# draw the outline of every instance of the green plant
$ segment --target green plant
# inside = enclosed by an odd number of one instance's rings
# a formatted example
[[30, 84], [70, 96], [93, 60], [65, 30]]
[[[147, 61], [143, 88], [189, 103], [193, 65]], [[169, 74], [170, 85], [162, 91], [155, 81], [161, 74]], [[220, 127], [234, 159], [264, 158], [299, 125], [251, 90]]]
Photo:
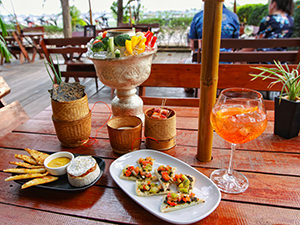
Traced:
[[280, 95], [280, 99], [282, 96], [283, 92], [285, 92], [288, 100], [295, 101], [300, 100], [300, 77], [299, 72], [300, 62], [296, 69], [290, 69], [287, 64], [282, 65], [278, 60], [278, 62], [274, 61], [275, 64], [277, 68], [256, 67], [252, 67], [259, 70], [263, 72], [256, 74], [251, 74], [249, 75], [255, 77], [251, 79], [251, 81], [256, 79], [258, 78], [262, 78], [263, 80], [268, 79], [274, 80], [269, 84], [269, 88], [270, 87], [278, 83], [281, 83], [283, 87], [282, 87]]
[[[56, 55], [57, 65], [57, 71], [55, 67], [55, 66], [51, 57], [50, 58], [50, 63], [45, 61], [44, 62], [46, 70], [53, 84], [59, 84], [57, 85], [61, 84], [62, 80], [62, 78], [60, 70], [58, 61], [58, 57]], [[48, 68], [48, 65], [54, 74], [55, 78], [55, 80], [53, 79], [51, 74]]]
[[161, 26], [165, 25], [164, 24], [164, 20], [161, 18], [144, 18], [139, 20], [139, 24], [150, 24], [157, 23]]
[[58, 27], [54, 25], [43, 25], [46, 33], [58, 33], [63, 31], [63, 28]]
[[0, 53], [2, 57], [4, 57], [6, 62], [10, 62], [10, 60], [12, 57], [12, 56], [7, 47], [6, 42], [4, 38], [6, 35], [7, 37], [6, 24], [5, 25], [1, 18], [0, 17], [0, 26], [2, 33], [2, 35], [0, 35]]
[[293, 37], [300, 37], [300, 1], [298, 1], [295, 3], [294, 18], [294, 28]]
[[263, 17], [265, 17], [268, 13], [268, 5], [260, 4], [245, 4], [247, 5], [239, 6], [237, 9], [237, 14], [241, 23], [246, 23], [244, 24], [258, 26]]

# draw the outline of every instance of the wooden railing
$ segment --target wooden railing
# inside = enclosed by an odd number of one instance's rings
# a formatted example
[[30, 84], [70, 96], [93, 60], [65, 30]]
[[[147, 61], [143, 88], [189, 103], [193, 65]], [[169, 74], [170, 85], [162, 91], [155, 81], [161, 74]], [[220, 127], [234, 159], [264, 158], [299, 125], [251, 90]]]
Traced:
[[[150, 77], [145, 82], [141, 84], [139, 94], [146, 105], [160, 105], [165, 97], [152, 97], [146, 96], [145, 87], [168, 87], [191, 88], [200, 88], [200, 76], [201, 64], [153, 64], [152, 67]], [[220, 64], [219, 68], [218, 89], [222, 89], [232, 87], [237, 87], [253, 89], [260, 91], [280, 91], [281, 87], [279, 84], [269, 87], [270, 80], [257, 79], [251, 82], [252, 77], [248, 74], [256, 74], [260, 71], [252, 67], [262, 66], [262, 65], [250, 64], [243, 64], [239, 65], [231, 64]], [[178, 106], [199, 107], [199, 98], [167, 98], [166, 105]], [[274, 109], [274, 101], [265, 100], [266, 108], [269, 109]], [[290, 68], [296, 68], [298, 65], [290, 65]], [[274, 67], [274, 65], [264, 65], [266, 67]]]
[[[220, 52], [220, 62], [237, 62], [258, 63], [271, 62], [271, 64], [275, 60], [292, 63], [299, 63], [300, 59], [300, 38], [284, 38], [280, 39], [221, 39], [221, 48], [229, 48], [233, 50], [230, 52]], [[194, 49], [199, 49], [193, 53], [193, 62], [201, 63], [201, 40], [194, 40]], [[276, 48], [284, 48], [284, 51], [280, 50], [277, 51]], [[266, 48], [273, 51], [262, 51]]]

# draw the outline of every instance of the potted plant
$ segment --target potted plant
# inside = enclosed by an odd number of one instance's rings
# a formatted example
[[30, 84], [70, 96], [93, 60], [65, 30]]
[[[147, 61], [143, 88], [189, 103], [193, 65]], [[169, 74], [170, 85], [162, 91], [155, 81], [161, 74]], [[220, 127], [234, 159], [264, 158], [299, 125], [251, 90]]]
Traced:
[[272, 86], [280, 82], [282, 85], [280, 96], [275, 98], [275, 118], [274, 133], [282, 137], [287, 138], [292, 138], [298, 136], [300, 128], [300, 79], [299, 70], [300, 64], [294, 69], [289, 68], [287, 64], [283, 65], [279, 62], [274, 61], [277, 68], [253, 67], [263, 72], [256, 74], [249, 74], [254, 77], [252, 80], [259, 78], [265, 79], [269, 79], [273, 80], [269, 86]]

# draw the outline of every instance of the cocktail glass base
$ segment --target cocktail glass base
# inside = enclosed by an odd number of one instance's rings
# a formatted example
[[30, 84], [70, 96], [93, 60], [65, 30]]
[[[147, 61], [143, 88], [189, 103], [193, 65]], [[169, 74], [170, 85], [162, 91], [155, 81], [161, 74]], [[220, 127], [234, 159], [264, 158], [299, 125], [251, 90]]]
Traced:
[[248, 179], [241, 173], [233, 170], [231, 174], [228, 174], [228, 170], [226, 169], [218, 169], [220, 170], [216, 170], [211, 173], [210, 178], [217, 186], [222, 192], [234, 194], [242, 193], [243, 192], [248, 188], [249, 184]]

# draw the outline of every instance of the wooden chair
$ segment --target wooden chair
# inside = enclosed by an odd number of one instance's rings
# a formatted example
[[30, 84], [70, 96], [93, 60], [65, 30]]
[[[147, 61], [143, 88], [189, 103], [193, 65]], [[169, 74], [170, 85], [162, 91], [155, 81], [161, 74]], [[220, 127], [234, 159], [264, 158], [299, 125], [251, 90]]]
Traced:
[[[79, 82], [79, 78], [95, 78], [96, 89], [98, 90], [98, 85], [96, 73], [93, 64], [89, 61], [82, 59], [82, 56], [87, 50], [86, 44], [90, 41], [92, 37], [74, 37], [72, 38], [60, 38], [46, 39], [42, 39], [40, 45], [46, 58], [48, 62], [51, 62], [51, 54], [57, 54], [62, 56], [65, 61], [58, 63], [66, 66], [66, 70], [61, 71], [61, 75], [65, 78], [65, 82], [68, 82], [70, 77], [73, 77], [75, 81]], [[54, 59], [56, 70], [59, 65], [58, 65]]]
[[[231, 52], [220, 52], [220, 62], [236, 62], [259, 63], [272, 62], [275, 60], [297, 64], [300, 60], [300, 38], [283, 38], [279, 39], [221, 39], [221, 48], [230, 48], [234, 50]], [[253, 49], [274, 48], [287, 48], [287, 51], [254, 51], [242, 52], [238, 50], [247, 48]], [[201, 61], [201, 51], [196, 51], [198, 52], [193, 52], [193, 57], [192, 61], [200, 63]], [[201, 49], [201, 40], [194, 40], [194, 49]]]
[[[33, 46], [28, 45], [24, 45], [22, 38], [17, 32], [14, 31], [10, 34], [13, 36], [5, 37], [5, 39], [6, 43], [9, 50], [16, 59], [19, 59], [21, 64], [25, 62], [25, 61], [29, 62], [33, 62], [37, 53], [37, 49]], [[32, 53], [32, 57], [30, 60], [29, 54], [27, 53]]]
[[6, 82], [4, 81], [3, 77], [0, 76], [0, 136], [3, 136], [14, 129], [22, 123], [29, 119], [28, 115], [26, 113], [18, 101], [16, 101], [10, 104], [5, 104], [4, 100], [2, 98], [8, 94], [10, 93], [10, 89]]
[[[144, 83], [140, 85], [140, 89], [139, 94], [146, 105], [160, 105], [165, 98], [157, 97], [147, 97], [145, 87], [169, 87], [192, 88], [200, 88], [200, 74], [201, 64], [152, 64], [151, 73], [149, 78]], [[243, 64], [239, 65], [235, 64], [220, 64], [219, 69], [218, 89], [222, 89], [232, 87], [237, 87], [254, 89], [260, 91], [281, 91], [281, 85], [275, 85], [270, 88], [268, 86], [270, 81], [266, 80], [258, 79], [251, 81], [252, 77], [248, 74], [260, 72], [252, 67], [262, 65], [251, 64], [253, 65]], [[199, 107], [199, 98], [167, 98], [166, 105], [176, 106]], [[274, 109], [274, 101], [269, 100], [265, 100], [266, 109]], [[274, 67], [274, 65], [263, 65], [266, 67]], [[298, 65], [291, 65], [292, 68], [296, 68]]]

